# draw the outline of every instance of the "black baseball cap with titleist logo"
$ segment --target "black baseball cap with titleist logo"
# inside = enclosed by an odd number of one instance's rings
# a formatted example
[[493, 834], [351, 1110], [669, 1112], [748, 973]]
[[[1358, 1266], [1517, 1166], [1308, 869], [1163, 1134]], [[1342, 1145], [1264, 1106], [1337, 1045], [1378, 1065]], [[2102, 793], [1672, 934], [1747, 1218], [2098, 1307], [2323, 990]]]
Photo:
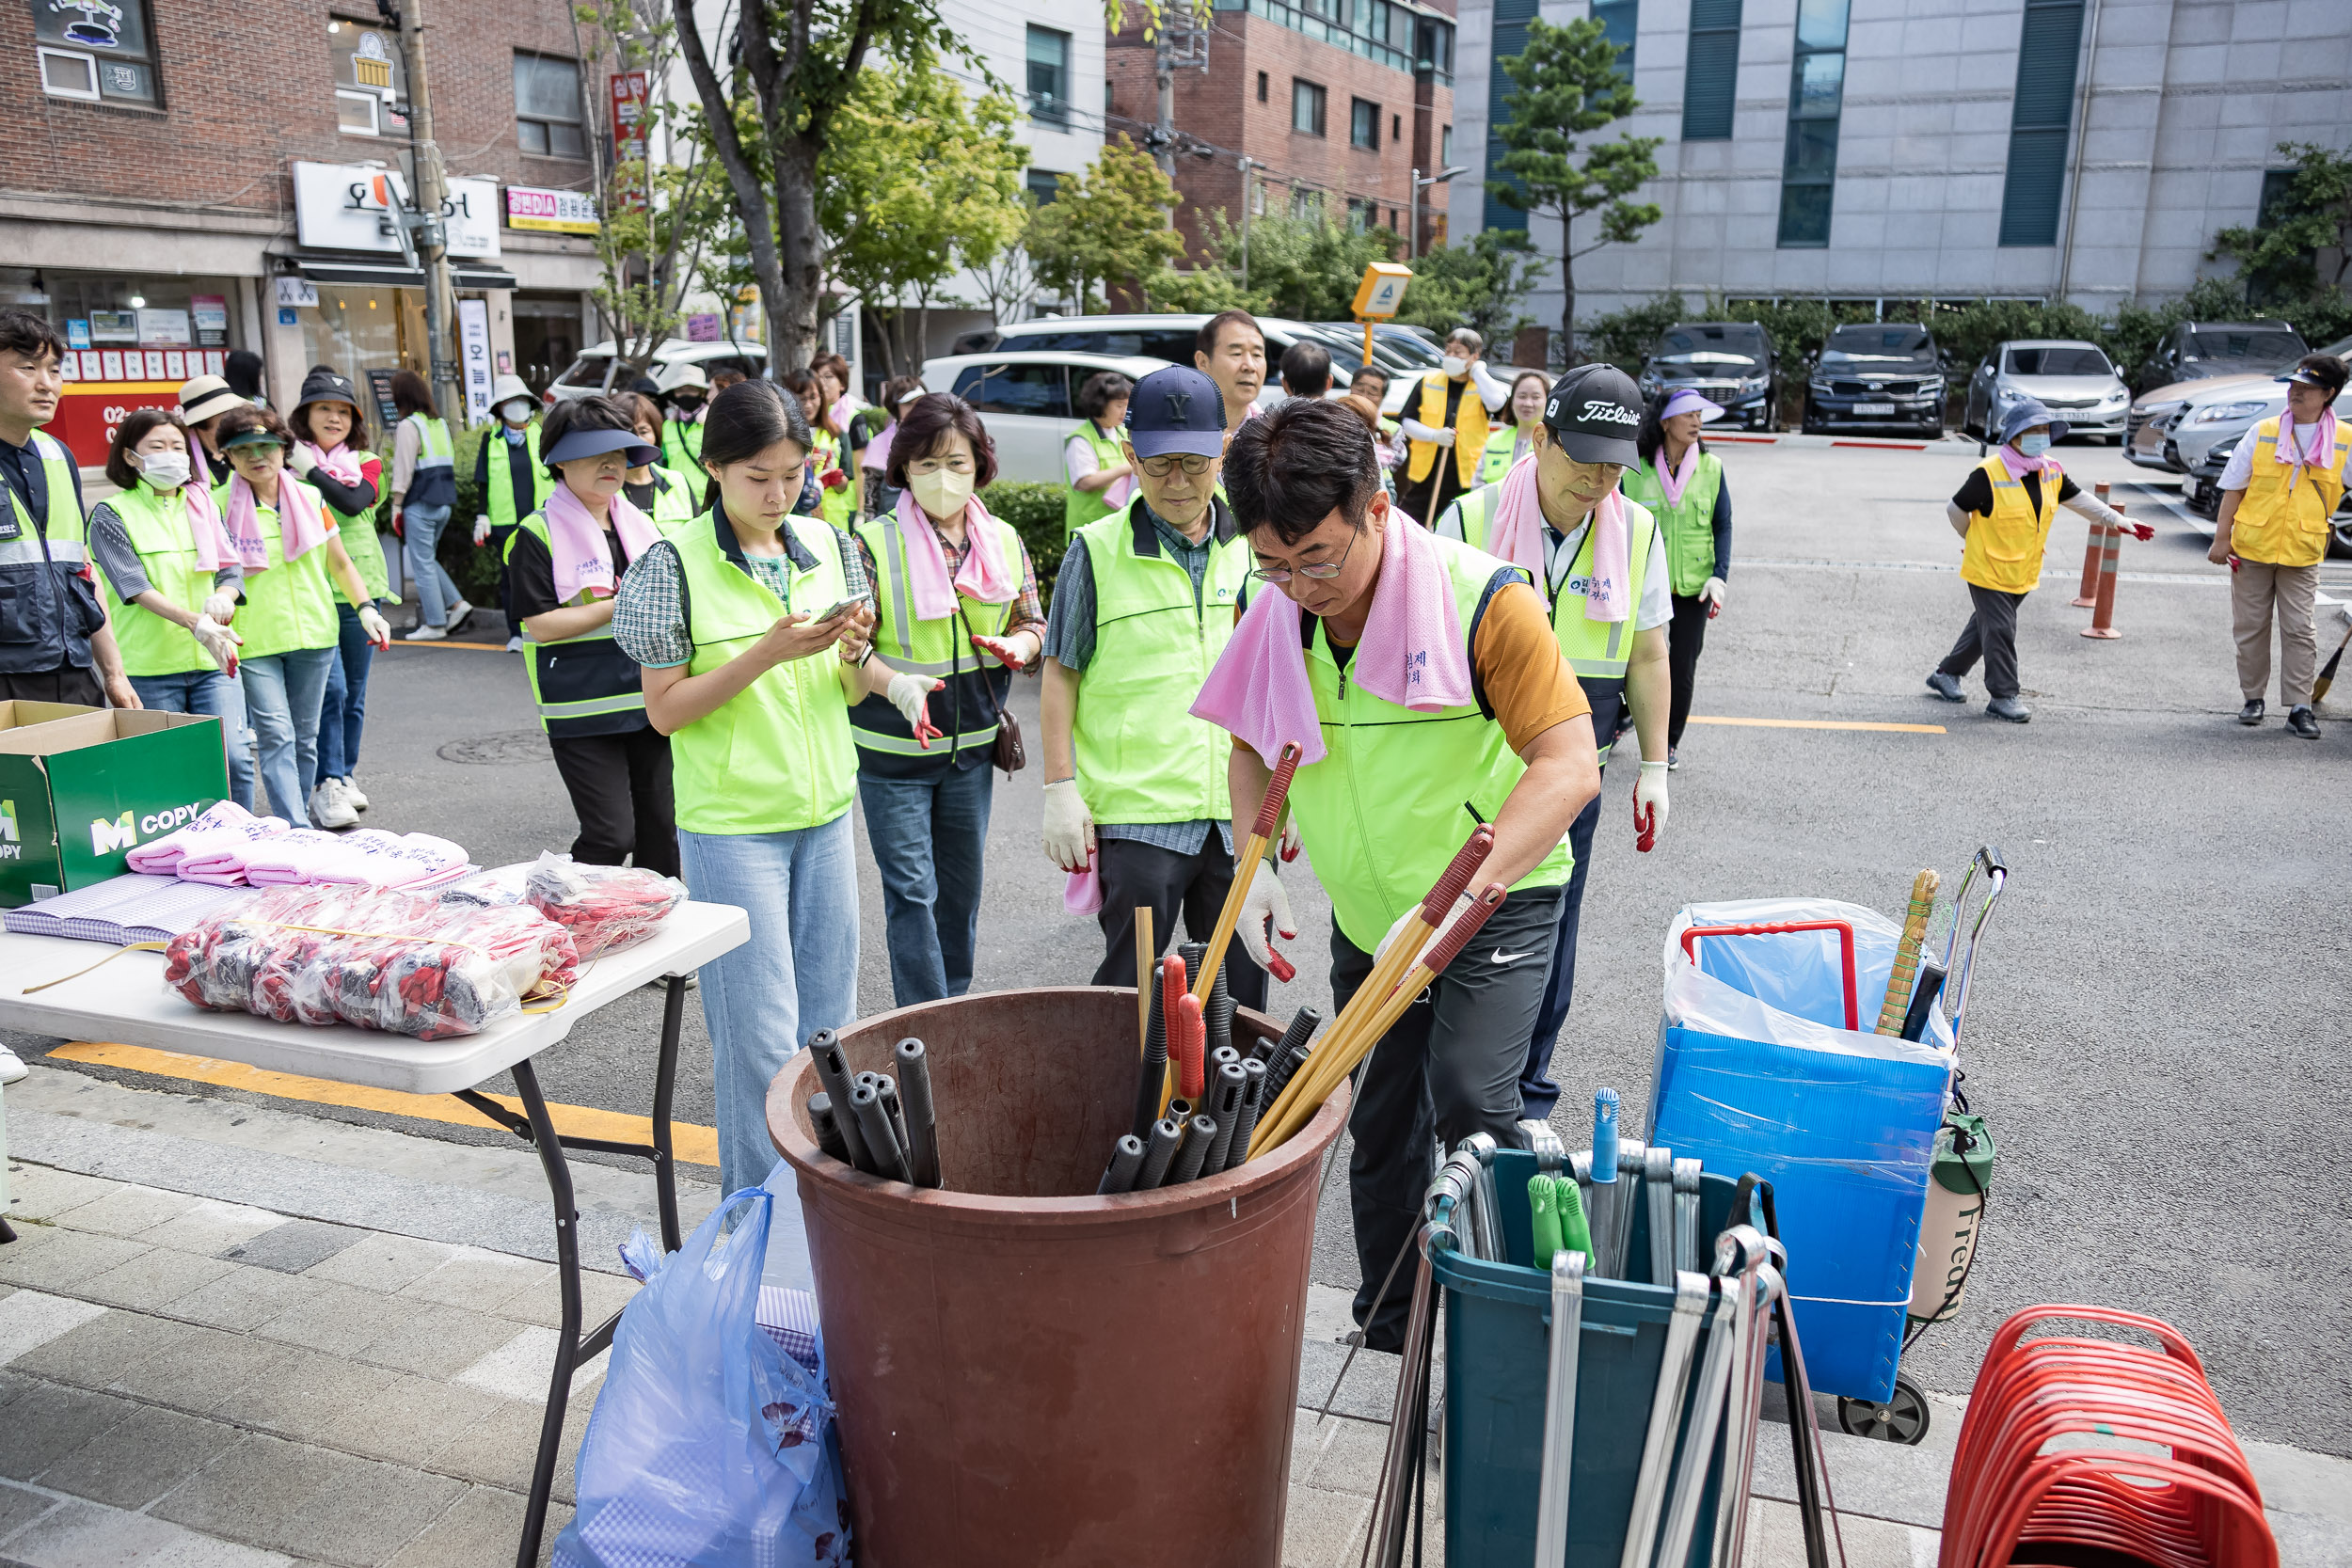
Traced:
[[1566, 455], [1581, 462], [1615, 464], [1630, 467], [1639, 461], [1635, 439], [1641, 421], [1643, 405], [1639, 390], [1631, 378], [1613, 365], [1596, 362], [1567, 371], [1550, 388], [1542, 419]]

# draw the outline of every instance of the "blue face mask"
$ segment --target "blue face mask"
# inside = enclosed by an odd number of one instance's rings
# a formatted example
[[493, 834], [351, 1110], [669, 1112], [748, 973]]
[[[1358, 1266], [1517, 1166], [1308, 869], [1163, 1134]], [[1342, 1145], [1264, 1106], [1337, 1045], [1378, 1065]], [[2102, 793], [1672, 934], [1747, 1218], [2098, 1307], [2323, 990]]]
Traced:
[[2026, 457], [2039, 458], [2051, 447], [2051, 436], [2042, 433], [2029, 433], [2019, 437], [2015, 443], [2018, 450]]

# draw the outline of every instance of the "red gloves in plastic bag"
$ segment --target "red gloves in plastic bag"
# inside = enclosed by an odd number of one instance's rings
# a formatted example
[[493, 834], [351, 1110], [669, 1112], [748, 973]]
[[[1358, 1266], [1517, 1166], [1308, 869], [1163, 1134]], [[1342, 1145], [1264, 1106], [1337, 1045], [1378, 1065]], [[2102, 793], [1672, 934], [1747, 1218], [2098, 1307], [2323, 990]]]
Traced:
[[530, 870], [524, 884], [524, 902], [569, 931], [582, 963], [644, 938], [687, 896], [687, 888], [677, 880], [645, 869], [580, 863], [553, 854], [545, 854]]

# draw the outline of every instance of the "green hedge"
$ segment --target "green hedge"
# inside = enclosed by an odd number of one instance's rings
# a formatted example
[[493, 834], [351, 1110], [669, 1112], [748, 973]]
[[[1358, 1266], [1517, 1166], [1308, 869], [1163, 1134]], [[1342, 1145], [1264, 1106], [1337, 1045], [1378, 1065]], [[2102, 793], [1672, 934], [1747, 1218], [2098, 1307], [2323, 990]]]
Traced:
[[982, 497], [992, 515], [1014, 528], [1029, 552], [1041, 594], [1050, 603], [1052, 585], [1065, 550], [1064, 528], [1065, 490], [1063, 485], [1000, 480], [989, 486]]

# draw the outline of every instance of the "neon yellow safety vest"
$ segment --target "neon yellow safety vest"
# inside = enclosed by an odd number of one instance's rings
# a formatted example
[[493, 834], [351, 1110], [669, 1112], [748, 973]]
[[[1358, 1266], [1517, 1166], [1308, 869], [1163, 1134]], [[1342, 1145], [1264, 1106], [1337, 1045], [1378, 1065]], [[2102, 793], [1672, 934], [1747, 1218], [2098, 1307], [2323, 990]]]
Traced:
[[649, 515], [656, 525], [663, 527], [691, 518], [697, 513], [691, 488], [684, 477], [660, 466], [655, 466], [651, 471], [656, 492], [655, 504]]
[[[1074, 482], [1067, 483], [1065, 501], [1065, 538], [1115, 510], [1104, 499], [1111, 486], [1091, 492], [1081, 490]], [[1119, 436], [1104, 434], [1091, 418], [1082, 420], [1066, 434], [1061, 444], [1065, 451], [1072, 438], [1083, 439], [1093, 452], [1099, 471], [1122, 465], [1125, 459]]]
[[404, 492], [404, 505], [433, 506], [453, 504], [456, 496], [453, 447], [446, 420], [419, 413], [408, 415], [403, 423], [416, 425], [420, 436], [420, 447], [407, 491]]
[[[105, 501], [119, 517], [150, 587], [182, 609], [199, 612], [212, 589], [214, 573], [199, 569], [183, 490], [162, 494], [142, 483]], [[122, 602], [111, 624], [126, 675], [163, 675], [218, 669], [188, 629], [142, 606]], [[110, 581], [118, 601], [124, 601], [119, 585]]]
[[[923, 751], [902, 713], [886, 697], [871, 694], [849, 710], [862, 770], [882, 777], [927, 771], [963, 753], [993, 746], [1002, 699], [971, 642], [973, 636], [1001, 637], [1012, 622], [1013, 604], [985, 604], [958, 595], [956, 613], [936, 619], [916, 619], [912, 604], [904, 533], [895, 511], [859, 525], [858, 533], [876, 562], [878, 616], [873, 641], [876, 657], [896, 671], [940, 679], [947, 684], [928, 698], [929, 717], [946, 736]], [[1016, 583], [1027, 578], [1028, 564], [1025, 546], [1009, 525], [996, 521], [1006, 550], [1007, 572]], [[893, 759], [920, 759], [920, 764], [893, 764]]]
[[[1652, 543], [1659, 525], [1647, 508], [1628, 499], [1625, 502], [1629, 558], [1628, 619], [1616, 622], [1591, 621], [1585, 614], [1585, 592], [1593, 568], [1595, 541], [1593, 530], [1587, 528], [1555, 597], [1548, 581], [1536, 585], [1546, 598], [1556, 641], [1588, 699], [1597, 705], [1606, 697], [1622, 697]], [[1459, 515], [1465, 538], [1474, 533], [1483, 546], [1501, 490], [1500, 483], [1483, 486], [1461, 497], [1447, 515]], [[1597, 736], [1598, 757], [1605, 766], [1613, 736]]]
[[1496, 483], [1502, 479], [1520, 453], [1521, 432], [1515, 426], [1506, 424], [1495, 428], [1488, 436], [1475, 477], [1478, 483]]
[[1095, 592], [1096, 647], [1081, 679], [1073, 728], [1079, 789], [1095, 821], [1118, 825], [1231, 819], [1232, 808], [1227, 780], [1232, 736], [1188, 712], [1232, 632], [1236, 607], [1254, 558], [1224, 505], [1213, 502], [1212, 545], [1198, 603], [1189, 572], [1162, 549], [1149, 512], [1133, 502], [1080, 531]]
[[[1452, 451], [1459, 483], [1466, 487], [1472, 483], [1488, 438], [1489, 422], [1483, 400], [1474, 382], [1464, 380], [1453, 427], [1457, 438]], [[1440, 371], [1432, 371], [1422, 380], [1414, 417], [1419, 423], [1434, 429], [1444, 428], [1449, 378]], [[1407, 483], [1418, 483], [1428, 480], [1441, 448], [1434, 441], [1410, 440]]]
[[[1472, 705], [1419, 713], [1371, 694], [1338, 666], [1318, 620], [1307, 649], [1307, 667], [1327, 757], [1297, 770], [1288, 797], [1318, 879], [1330, 896], [1338, 927], [1359, 948], [1371, 952], [1398, 916], [1422, 900], [1480, 819], [1493, 821], [1525, 769], [1498, 721]], [[1471, 645], [1495, 574], [1513, 569], [1486, 554], [1442, 537], [1435, 542], [1452, 589], [1466, 647]], [[1513, 890], [1561, 885], [1567, 879], [1573, 863], [1564, 839]]]
[[2039, 507], [2029, 500], [2022, 479], [2012, 479], [1997, 451], [1979, 466], [1992, 486], [1993, 509], [1989, 517], [1973, 518], [1966, 536], [1961, 573], [1963, 582], [2012, 594], [2029, 592], [2038, 585], [2061, 481], [2055, 471], [2044, 471], [2039, 480]]
[[2339, 420], [2332, 451], [2326, 459], [2326, 472], [2307, 465], [2281, 465], [2276, 459], [2281, 420], [2276, 416], [2258, 424], [2251, 437], [2256, 442], [2249, 485], [2234, 515], [2230, 549], [2243, 559], [2284, 566], [2312, 565], [2324, 559], [2332, 517], [2345, 489], [2342, 476], [2347, 451], [2352, 450], [2352, 427]]
[[1662, 531], [1674, 594], [1687, 598], [1695, 596], [1714, 573], [1715, 556], [1712, 520], [1724, 473], [1719, 458], [1702, 448], [1691, 483], [1685, 485], [1679, 504], [1669, 504], [1655, 470], [1657, 459], [1627, 468], [1621, 485], [1626, 497], [1653, 512]]
[[[514, 448], [501, 428], [486, 432], [483, 438], [487, 454], [483, 510], [489, 517], [493, 529], [517, 526], [512, 469]], [[545, 507], [556, 482], [541, 461], [540, 424], [534, 420], [524, 426], [524, 442], [532, 479], [532, 511]]]
[[[538, 642], [525, 624], [516, 628], [525, 641], [526, 671], [542, 726], [552, 738], [628, 733], [647, 727], [641, 667], [619, 648], [610, 623], [572, 638]], [[548, 523], [543, 510], [523, 518], [505, 543], [504, 559], [510, 562], [516, 541], [527, 532], [551, 550]], [[584, 588], [566, 606], [589, 604], [594, 596]]]
[[[856, 514], [856, 499], [853, 485], [846, 483], [836, 490], [819, 483], [820, 516], [836, 529], [847, 531], [854, 520]], [[819, 479], [827, 472], [838, 468], [848, 473], [842, 458], [842, 438], [829, 431], [819, 430], [815, 433], [815, 470]]]
[[[677, 731], [671, 736], [677, 826], [705, 834], [753, 834], [800, 831], [830, 822], [848, 810], [855, 791], [856, 758], [836, 657], [830, 651], [775, 665], [715, 711]], [[679, 555], [686, 592], [686, 623], [693, 647], [687, 672], [695, 675], [721, 667], [749, 647], [791, 610], [818, 613], [848, 596], [840, 535], [814, 519], [788, 516], [782, 531], [793, 573], [782, 601], [744, 567], [731, 524], [716, 507], [664, 531]]]
[[700, 460], [705, 427], [698, 422], [673, 420], [664, 421], [661, 445], [665, 455], [665, 466], [676, 472], [696, 475], [703, 474]]
[[[278, 511], [257, 505], [257, 523], [266, 547], [265, 567], [246, 570], [243, 589], [245, 603], [235, 617], [234, 628], [243, 638], [240, 657], [248, 660], [298, 650], [335, 647], [340, 641], [340, 619], [335, 609], [339, 594], [326, 567], [328, 549], [324, 542], [290, 563], [283, 559]], [[317, 490], [282, 470], [278, 483], [301, 488], [331, 522]], [[214, 487], [215, 504], [226, 514], [232, 479]]]
[[42, 531], [12, 485], [0, 483], [7, 499], [0, 514], [0, 670], [25, 673], [67, 665], [88, 669], [93, 661], [87, 640], [104, 622], [104, 613], [88, 578], [85, 520], [77, 501], [77, 467], [68, 449], [45, 433], [33, 431], [27, 448], [42, 464], [47, 498], [46, 560]]

